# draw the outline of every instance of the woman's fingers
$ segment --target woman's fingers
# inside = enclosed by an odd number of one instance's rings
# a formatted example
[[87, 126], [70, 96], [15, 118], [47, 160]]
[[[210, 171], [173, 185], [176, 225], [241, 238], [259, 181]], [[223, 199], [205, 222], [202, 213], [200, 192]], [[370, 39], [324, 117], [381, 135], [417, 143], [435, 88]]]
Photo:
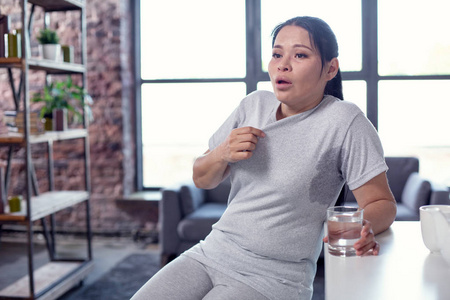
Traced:
[[252, 155], [252, 151], [256, 149], [256, 145], [258, 142], [258, 138], [266, 137], [265, 136], [264, 132], [259, 129], [252, 127], [241, 127], [233, 130], [230, 134], [226, 142], [227, 153], [226, 157], [229, 162], [235, 162], [246, 159], [250, 158]]
[[356, 252], [357, 255], [363, 255], [371, 250], [372, 250], [373, 255], [378, 255], [380, 247], [378, 243], [376, 242], [372, 227], [370, 222], [366, 220], [363, 220], [363, 227], [361, 231], [361, 238], [354, 245]]

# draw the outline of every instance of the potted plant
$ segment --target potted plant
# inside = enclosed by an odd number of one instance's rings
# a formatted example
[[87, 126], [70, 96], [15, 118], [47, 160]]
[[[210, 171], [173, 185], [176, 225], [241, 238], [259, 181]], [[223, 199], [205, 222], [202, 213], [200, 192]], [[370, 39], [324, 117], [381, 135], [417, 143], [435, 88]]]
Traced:
[[41, 45], [43, 58], [55, 61], [59, 61], [60, 56], [61, 52], [61, 46], [59, 43], [59, 38], [57, 35], [56, 31], [46, 28], [41, 30], [40, 30], [39, 34], [37, 37], [37, 39]]
[[40, 117], [45, 119], [45, 129], [50, 130], [61, 131], [67, 129], [67, 115], [69, 111], [72, 114], [75, 122], [77, 122], [81, 119], [83, 110], [89, 120], [92, 120], [92, 112], [90, 106], [93, 102], [90, 96], [83, 87], [73, 84], [71, 77], [69, 75], [66, 81], [56, 81], [44, 86], [43, 91], [35, 94], [31, 100], [33, 102], [44, 102], [40, 112]]

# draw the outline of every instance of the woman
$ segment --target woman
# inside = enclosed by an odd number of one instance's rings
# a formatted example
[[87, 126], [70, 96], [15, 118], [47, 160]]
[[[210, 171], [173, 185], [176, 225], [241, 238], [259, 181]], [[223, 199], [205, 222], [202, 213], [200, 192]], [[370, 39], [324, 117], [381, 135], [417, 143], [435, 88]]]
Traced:
[[287, 21], [276, 27], [273, 33], [273, 56], [268, 68], [274, 92], [258, 91], [248, 95], [226, 121], [210, 139], [209, 150], [194, 162], [193, 179], [198, 187], [208, 189], [215, 187], [229, 175], [232, 183], [228, 208], [207, 237], [164, 268], [139, 290], [133, 299], [311, 299], [312, 285], [322, 244], [322, 230], [327, 208], [334, 204], [344, 183], [348, 184], [359, 204], [365, 210], [362, 237], [355, 245], [358, 256], [370, 252], [377, 256], [379, 248], [374, 235], [387, 229], [395, 218], [396, 204], [388, 185], [385, 173], [387, 169], [380, 141], [374, 128], [355, 105], [342, 101], [342, 87], [339, 69], [337, 41], [329, 26], [320, 19], [309, 17], [299, 17]]

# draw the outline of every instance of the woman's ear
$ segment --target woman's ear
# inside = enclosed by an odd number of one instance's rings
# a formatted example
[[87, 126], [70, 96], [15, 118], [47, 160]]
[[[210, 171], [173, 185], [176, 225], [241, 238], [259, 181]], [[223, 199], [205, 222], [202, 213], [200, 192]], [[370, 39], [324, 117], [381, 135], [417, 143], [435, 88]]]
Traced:
[[328, 69], [326, 75], [327, 75], [327, 79], [328, 81], [334, 78], [336, 75], [339, 69], [339, 62], [337, 58], [333, 58], [329, 63], [328, 61]]

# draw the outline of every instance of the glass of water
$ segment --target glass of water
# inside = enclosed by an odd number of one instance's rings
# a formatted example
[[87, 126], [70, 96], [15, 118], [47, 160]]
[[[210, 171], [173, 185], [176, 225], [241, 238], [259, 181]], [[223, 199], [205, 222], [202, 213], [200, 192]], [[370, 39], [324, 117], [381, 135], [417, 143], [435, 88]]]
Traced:
[[361, 234], [363, 219], [363, 209], [357, 207], [345, 206], [335, 206], [327, 209], [327, 219], [328, 241], [328, 250], [331, 255], [339, 256], [343, 257], [356, 256], [356, 251], [353, 245], [361, 238]]

